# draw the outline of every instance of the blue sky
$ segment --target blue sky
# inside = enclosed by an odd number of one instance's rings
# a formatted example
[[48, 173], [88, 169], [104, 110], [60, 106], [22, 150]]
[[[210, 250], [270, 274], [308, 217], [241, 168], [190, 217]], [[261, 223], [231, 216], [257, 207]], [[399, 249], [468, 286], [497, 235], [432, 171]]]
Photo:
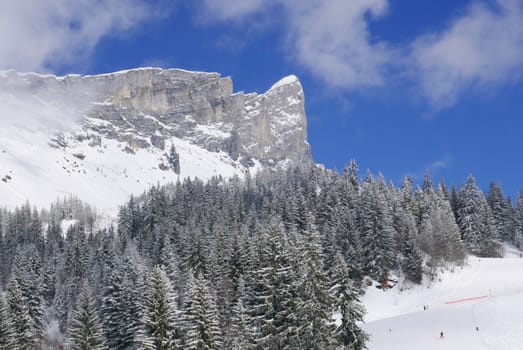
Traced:
[[215, 71], [232, 77], [236, 90], [263, 92], [283, 76], [293, 73], [300, 78], [305, 91], [309, 138], [315, 161], [340, 169], [352, 159], [356, 159], [363, 174], [368, 167], [374, 173], [380, 171], [398, 185], [405, 174], [421, 180], [425, 169], [429, 169], [435, 181], [443, 176], [448, 184], [461, 184], [471, 172], [485, 189], [491, 179], [501, 183], [506, 193], [514, 198], [523, 184], [521, 155], [523, 123], [523, 0], [476, 1], [356, 0], [199, 0], [192, 1], [98, 0], [8, 1], [0, 3], [0, 69], [27, 70], [59, 74], [74, 73], [94, 74], [142, 66], [176, 67], [192, 70]]

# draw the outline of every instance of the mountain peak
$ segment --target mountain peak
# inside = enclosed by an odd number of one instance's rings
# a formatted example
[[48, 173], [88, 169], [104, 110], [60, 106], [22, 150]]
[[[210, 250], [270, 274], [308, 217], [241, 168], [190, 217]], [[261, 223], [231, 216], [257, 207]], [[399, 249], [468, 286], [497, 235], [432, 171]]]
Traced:
[[271, 86], [271, 88], [267, 91], [276, 90], [287, 85], [295, 84], [297, 83], [301, 85], [301, 84], [297, 76], [293, 75], [289, 75], [281, 79], [277, 82]]

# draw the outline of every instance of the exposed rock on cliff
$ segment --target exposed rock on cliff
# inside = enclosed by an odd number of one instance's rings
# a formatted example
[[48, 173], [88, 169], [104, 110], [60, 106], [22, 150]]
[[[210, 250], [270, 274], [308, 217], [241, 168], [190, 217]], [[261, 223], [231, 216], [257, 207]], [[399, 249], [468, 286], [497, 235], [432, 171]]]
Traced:
[[209, 178], [214, 175], [231, 176], [256, 171], [261, 167], [313, 163], [307, 138], [303, 89], [296, 76], [285, 77], [263, 94], [234, 92], [231, 79], [215, 73], [192, 72], [176, 69], [141, 68], [132, 70], [92, 76], [69, 75], [62, 77], [29, 73], [0, 72], [0, 119], [4, 124], [0, 130], [0, 171], [18, 173], [14, 180], [0, 186], [0, 197], [21, 201], [34, 196], [33, 191], [42, 191], [53, 200], [59, 195], [76, 194], [94, 202], [112, 194], [115, 203], [131, 193], [139, 193], [150, 185], [190, 177]]

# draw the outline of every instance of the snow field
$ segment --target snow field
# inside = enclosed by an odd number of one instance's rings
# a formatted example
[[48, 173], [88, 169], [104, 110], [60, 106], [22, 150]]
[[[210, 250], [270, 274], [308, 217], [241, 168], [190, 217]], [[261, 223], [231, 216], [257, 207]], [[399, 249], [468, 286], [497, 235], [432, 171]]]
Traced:
[[[130, 194], [139, 195], [152, 186], [189, 178], [198, 178], [204, 181], [218, 175], [228, 178], [236, 175], [243, 178], [243, 168], [239, 163], [234, 161], [225, 152], [211, 152], [187, 141], [175, 138], [166, 141], [166, 151], [173, 143], [180, 156], [181, 175], [177, 175], [172, 170], [162, 171], [158, 165], [165, 162], [164, 152], [151, 146], [147, 149], [134, 149], [135, 153], [131, 154], [124, 151], [125, 144], [113, 140], [103, 139], [102, 147], [92, 147], [83, 142], [72, 144], [66, 150], [49, 147], [49, 135], [44, 132], [27, 131], [21, 128], [0, 129], [0, 178], [8, 175], [12, 178], [5, 182], [0, 182], [0, 195], [3, 204], [11, 208], [22, 205], [30, 198], [31, 204], [41, 208], [46, 207], [56, 199], [74, 195], [102, 211], [114, 211], [127, 200]], [[84, 155], [84, 159], [77, 158], [75, 154]]]
[[[443, 273], [437, 281], [400, 292], [398, 286], [385, 292], [370, 286], [362, 301], [367, 309], [366, 322], [363, 327], [371, 336], [368, 346], [369, 350], [390, 349], [412, 350], [427, 349], [470, 349], [474, 350], [489, 349], [523, 349], [523, 279], [520, 274], [523, 269], [523, 260], [513, 248], [508, 248], [505, 259], [489, 259], [470, 257], [465, 267]], [[440, 331], [444, 332], [444, 339], [439, 338]], [[428, 305], [428, 310], [423, 310], [423, 305]], [[472, 300], [462, 300], [486, 296]]]

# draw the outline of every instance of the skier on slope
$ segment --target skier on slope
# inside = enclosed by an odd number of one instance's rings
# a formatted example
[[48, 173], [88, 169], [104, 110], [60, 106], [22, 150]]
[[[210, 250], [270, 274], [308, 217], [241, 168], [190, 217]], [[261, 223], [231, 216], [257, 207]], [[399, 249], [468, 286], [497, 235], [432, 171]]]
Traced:
[[444, 339], [444, 334], [442, 330], [440, 333], [440, 339]]

